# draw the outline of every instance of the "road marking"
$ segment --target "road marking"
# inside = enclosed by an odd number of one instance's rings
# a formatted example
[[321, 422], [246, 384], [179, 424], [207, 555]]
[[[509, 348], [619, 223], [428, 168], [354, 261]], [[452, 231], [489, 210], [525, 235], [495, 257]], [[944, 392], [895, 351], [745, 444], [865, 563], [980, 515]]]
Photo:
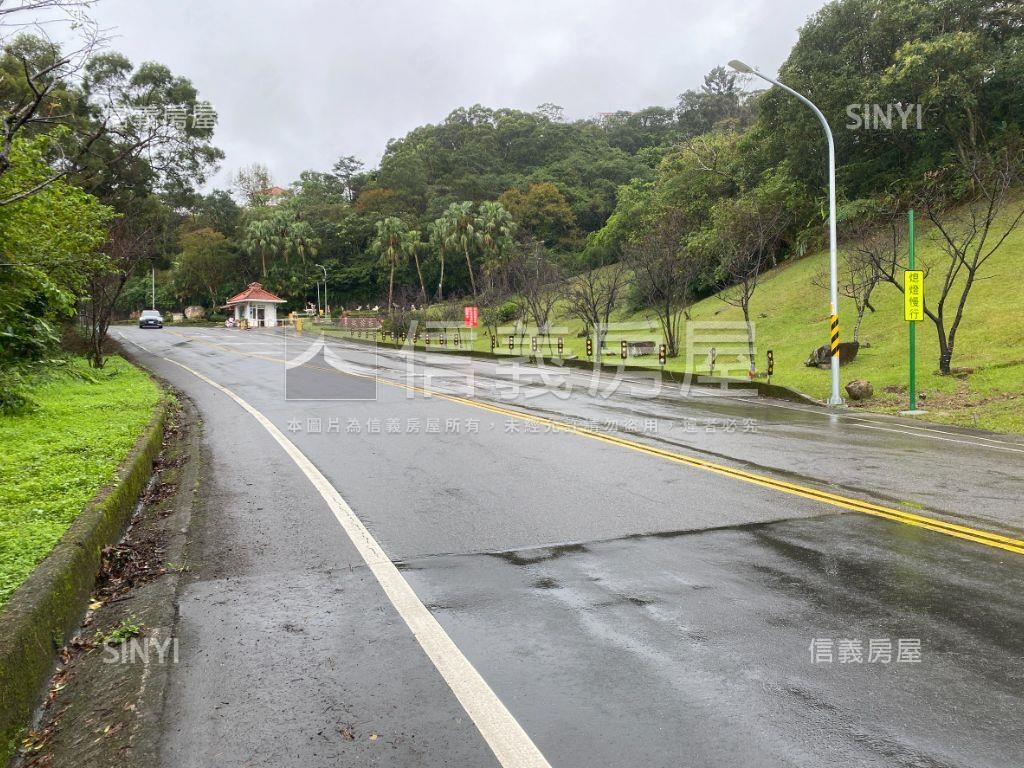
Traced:
[[[628, 439], [588, 429], [547, 417], [530, 414], [489, 403], [395, 381], [373, 375], [345, 372], [329, 368], [338, 374], [370, 378], [390, 386], [527, 421], [549, 426], [556, 430], [586, 437], [763, 487], [837, 507], [870, 515], [1015, 553], [1024, 555], [1024, 540], [883, 506], [742, 470], [673, 451], [654, 447]], [[237, 354], [282, 363], [280, 359], [238, 351], [214, 342], [202, 341], [207, 344]]]
[[403, 576], [340, 494], [305, 455], [262, 413], [232, 391], [180, 362], [161, 356], [165, 360], [181, 368], [229, 397], [258, 421], [292, 459], [321, 495], [398, 612], [474, 723], [503, 768], [551, 768], [549, 763], [514, 717], [419, 599]]
[[[624, 447], [636, 451], [778, 491], [936, 532], [1024, 555], [1024, 541], [1006, 536], [892, 508], [886, 507], [749, 472], [672, 451], [653, 447], [620, 437], [594, 431], [556, 420], [521, 412], [452, 395], [433, 392], [429, 395], [549, 426], [559, 431], [564, 431]], [[426, 393], [422, 388], [385, 381], [388, 384]]]
[[[973, 446], [1019, 453], [1024, 453], [1024, 448], [1012, 448], [1004, 445], [992, 444], [979, 444], [973, 440], [965, 439], [957, 439], [950, 437], [940, 437], [936, 435], [926, 435], [932, 439], [947, 442], [975, 445]], [[916, 432], [910, 430], [891, 427], [881, 426], [875, 424], [861, 423], [854, 421], [852, 425], [860, 428], [912, 435], [916, 437], [923, 436]], [[957, 434], [955, 433], [942, 433], [945, 434]]]

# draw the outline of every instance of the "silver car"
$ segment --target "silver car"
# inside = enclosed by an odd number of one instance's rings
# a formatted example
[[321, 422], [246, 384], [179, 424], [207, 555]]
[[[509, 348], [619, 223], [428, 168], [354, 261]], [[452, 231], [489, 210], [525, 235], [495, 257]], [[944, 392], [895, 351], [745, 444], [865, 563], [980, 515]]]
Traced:
[[139, 328], [163, 328], [163, 318], [159, 311], [155, 310], [143, 310], [139, 317]]

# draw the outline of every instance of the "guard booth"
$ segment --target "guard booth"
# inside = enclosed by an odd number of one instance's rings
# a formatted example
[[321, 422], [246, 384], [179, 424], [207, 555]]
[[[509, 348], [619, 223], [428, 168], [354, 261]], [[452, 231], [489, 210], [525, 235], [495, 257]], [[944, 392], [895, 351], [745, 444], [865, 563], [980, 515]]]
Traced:
[[245, 290], [228, 300], [224, 308], [233, 310], [236, 323], [239, 327], [274, 327], [278, 325], [277, 314], [277, 305], [285, 303], [285, 300], [264, 289], [260, 283], [255, 282], [250, 284]]

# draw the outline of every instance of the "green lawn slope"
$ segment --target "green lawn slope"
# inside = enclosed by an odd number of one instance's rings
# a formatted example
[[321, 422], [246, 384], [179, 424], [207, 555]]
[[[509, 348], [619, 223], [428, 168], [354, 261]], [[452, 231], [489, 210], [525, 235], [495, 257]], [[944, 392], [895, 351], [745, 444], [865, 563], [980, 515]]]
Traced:
[[[934, 325], [927, 319], [917, 324], [917, 386], [924, 394], [928, 420], [1009, 432], [1024, 432], [1024, 303], [1019, 296], [1024, 275], [1024, 228], [1012, 233], [987, 264], [969, 296], [965, 317], [958, 333], [952, 365], [962, 372], [949, 377], [938, 374], [938, 341]], [[811, 349], [827, 340], [828, 294], [816, 277], [828, 269], [828, 253], [823, 251], [783, 265], [769, 273], [758, 288], [752, 303], [752, 316], [756, 323], [758, 370], [763, 369], [766, 350], [774, 350], [776, 382], [823, 399], [829, 392], [829, 371], [804, 366]], [[867, 312], [860, 330], [861, 347], [857, 360], [841, 369], [841, 384], [860, 377], [873, 383], [876, 396], [861, 407], [893, 412], [907, 408], [906, 389], [909, 368], [908, 325], [903, 319], [903, 296], [893, 285], [880, 284], [871, 298], [876, 312]], [[943, 255], [929, 227], [919, 227], [918, 262], [936, 266], [926, 280], [926, 295], [931, 306], [938, 297]], [[696, 304], [690, 312], [694, 320], [741, 319], [741, 313], [714, 296]], [[840, 312], [844, 340], [850, 340], [856, 313], [853, 300], [841, 299]], [[947, 313], [960, 294], [947, 301]]]

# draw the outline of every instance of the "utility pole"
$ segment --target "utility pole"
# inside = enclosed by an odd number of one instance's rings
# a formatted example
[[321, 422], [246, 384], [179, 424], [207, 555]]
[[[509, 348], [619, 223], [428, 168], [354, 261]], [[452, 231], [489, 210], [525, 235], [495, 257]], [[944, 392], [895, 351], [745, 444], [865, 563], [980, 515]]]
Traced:
[[151, 309], [155, 310], [155, 265], [151, 269]]

